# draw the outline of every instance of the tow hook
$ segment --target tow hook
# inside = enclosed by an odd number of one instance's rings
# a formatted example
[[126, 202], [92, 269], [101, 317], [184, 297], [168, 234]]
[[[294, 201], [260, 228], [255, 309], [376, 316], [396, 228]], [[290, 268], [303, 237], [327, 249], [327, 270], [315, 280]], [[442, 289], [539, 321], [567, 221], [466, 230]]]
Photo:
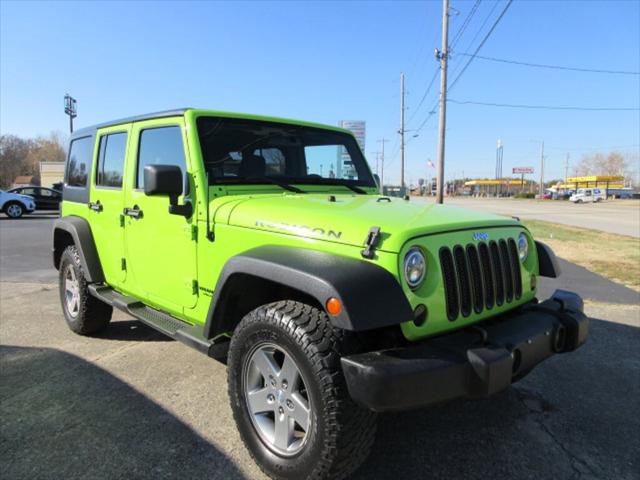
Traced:
[[365, 248], [361, 252], [362, 257], [369, 259], [374, 258], [375, 254], [375, 249], [379, 243], [380, 237], [380, 227], [374, 226], [370, 228], [369, 232], [365, 241]]

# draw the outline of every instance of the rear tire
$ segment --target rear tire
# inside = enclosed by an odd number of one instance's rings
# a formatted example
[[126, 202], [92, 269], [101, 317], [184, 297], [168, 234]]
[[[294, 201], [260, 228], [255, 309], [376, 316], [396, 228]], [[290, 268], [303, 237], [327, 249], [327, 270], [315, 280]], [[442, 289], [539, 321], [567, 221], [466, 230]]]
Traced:
[[62, 309], [69, 328], [74, 332], [81, 335], [89, 335], [100, 331], [107, 327], [111, 319], [113, 308], [91, 295], [88, 290], [88, 284], [85, 278], [78, 251], [75, 246], [71, 245], [66, 248], [61, 256], [59, 271], [59, 290]]
[[[259, 307], [248, 314], [235, 329], [229, 349], [228, 366], [228, 384], [230, 401], [236, 423], [242, 438], [250, 454], [265, 473], [273, 478], [292, 479], [341, 479], [347, 477], [364, 462], [374, 441], [376, 426], [376, 414], [360, 407], [349, 397], [339, 358], [353, 350], [344, 331], [333, 328], [325, 312], [296, 301], [281, 301]], [[285, 425], [290, 429], [285, 442], [278, 445], [278, 426]], [[253, 403], [256, 395], [264, 394], [264, 402]], [[268, 362], [255, 361], [256, 356], [263, 353]], [[302, 404], [305, 409], [301, 418], [297, 409]], [[273, 376], [263, 375], [262, 371], [273, 372]], [[298, 371], [297, 376], [286, 375], [292, 371]]]
[[3, 211], [8, 217], [13, 219], [17, 219], [21, 218], [26, 210], [24, 206], [20, 202], [10, 202], [5, 205]]

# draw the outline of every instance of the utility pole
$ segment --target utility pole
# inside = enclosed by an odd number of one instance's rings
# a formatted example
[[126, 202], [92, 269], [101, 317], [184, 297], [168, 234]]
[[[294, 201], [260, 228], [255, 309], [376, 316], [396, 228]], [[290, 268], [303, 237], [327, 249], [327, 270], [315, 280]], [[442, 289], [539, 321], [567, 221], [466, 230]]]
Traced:
[[569, 161], [570, 155], [571, 154], [567, 153], [565, 161], [565, 166], [564, 164], [565, 169], [564, 182], [566, 186], [568, 175]]
[[381, 145], [381, 151], [380, 164], [381, 168], [380, 179], [380, 194], [383, 195], [384, 193], [384, 144], [389, 140], [387, 140], [383, 138], [377, 141], [382, 144]]
[[64, 108], [65, 114], [69, 115], [70, 127], [70, 133], [73, 133], [73, 120], [77, 115], [77, 100], [72, 97], [68, 94], [65, 94], [64, 101]]
[[540, 161], [540, 181], [539, 192], [540, 198], [542, 198], [544, 194], [544, 141], [541, 142]]
[[404, 196], [405, 194], [405, 143], [404, 139], [405, 131], [405, 104], [404, 99], [405, 95], [404, 82], [404, 73], [401, 71], [400, 80], [400, 127], [399, 133], [400, 135], [400, 177], [401, 195]]
[[439, 133], [437, 157], [437, 195], [436, 202], [442, 205], [443, 201], [444, 171], [445, 143], [446, 119], [447, 72], [448, 48], [448, 30], [449, 8], [449, 0], [443, 0], [442, 33], [442, 51], [436, 51], [436, 56], [440, 61], [441, 83], [440, 81], [439, 120]]
[[378, 176], [379, 174], [379, 156], [380, 152], [378, 151], [371, 151], [370, 154], [374, 154], [375, 156], [376, 163], [375, 166], [375, 172]]

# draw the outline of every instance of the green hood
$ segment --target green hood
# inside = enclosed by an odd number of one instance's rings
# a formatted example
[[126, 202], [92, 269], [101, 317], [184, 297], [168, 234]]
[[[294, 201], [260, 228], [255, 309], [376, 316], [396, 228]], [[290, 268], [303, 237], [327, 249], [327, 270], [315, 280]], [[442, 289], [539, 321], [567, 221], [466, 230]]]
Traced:
[[212, 201], [214, 221], [241, 227], [266, 230], [342, 243], [359, 247], [363, 246], [370, 228], [375, 225], [381, 228], [382, 240], [378, 248], [388, 252], [398, 253], [406, 241], [414, 237], [453, 230], [519, 224], [515, 219], [444, 205], [439, 205], [415, 199], [407, 200], [367, 195], [334, 194], [335, 200], [331, 202], [328, 194], [263, 194], [259, 195], [225, 196]]

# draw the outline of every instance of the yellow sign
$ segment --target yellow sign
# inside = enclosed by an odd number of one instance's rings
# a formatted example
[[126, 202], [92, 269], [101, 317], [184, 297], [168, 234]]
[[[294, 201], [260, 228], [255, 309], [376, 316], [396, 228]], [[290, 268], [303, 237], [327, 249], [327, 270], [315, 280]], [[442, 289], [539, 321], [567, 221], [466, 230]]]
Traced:
[[599, 182], [609, 182], [616, 181], [620, 182], [624, 180], [624, 176], [601, 176], [595, 175], [597, 176], [588, 176], [572, 177], [568, 177], [566, 180], [567, 183]]

